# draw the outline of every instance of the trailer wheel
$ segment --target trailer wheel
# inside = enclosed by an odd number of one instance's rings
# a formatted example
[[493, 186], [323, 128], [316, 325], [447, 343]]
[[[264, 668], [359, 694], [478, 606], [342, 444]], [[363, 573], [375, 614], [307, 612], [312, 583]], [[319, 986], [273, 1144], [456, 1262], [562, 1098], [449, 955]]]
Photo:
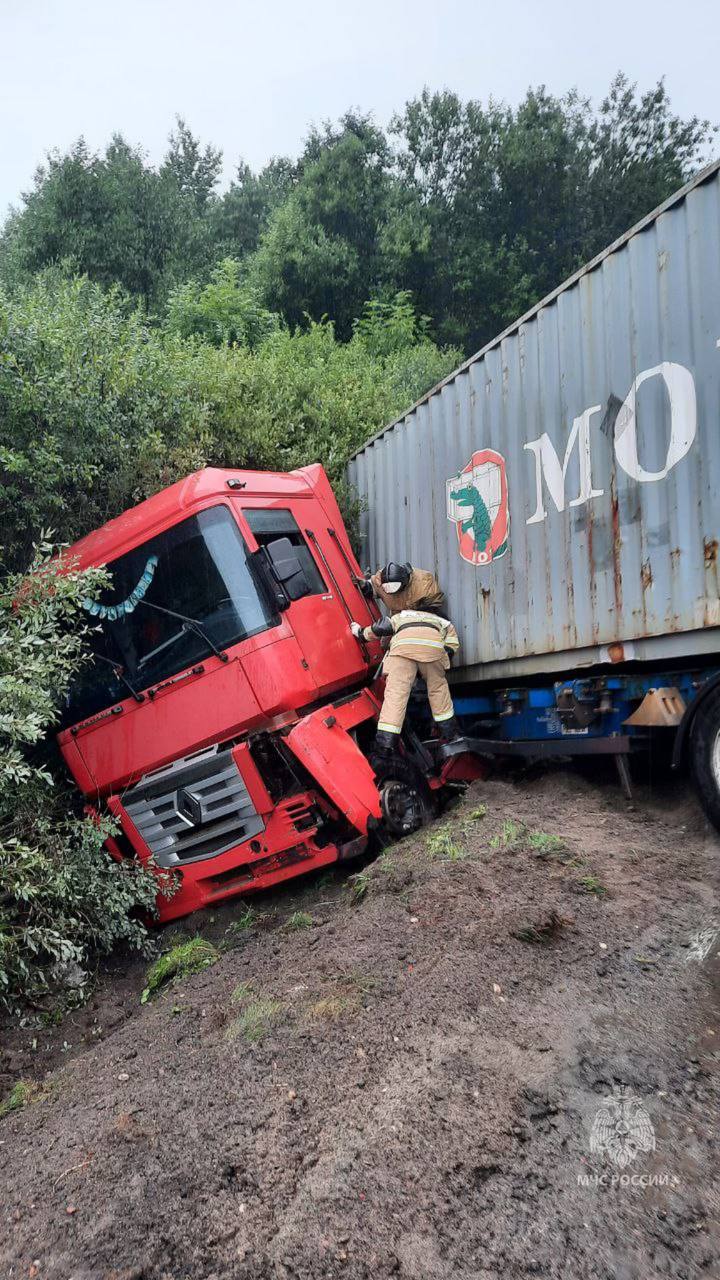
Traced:
[[709, 820], [720, 830], [720, 687], [699, 706], [692, 725], [690, 749], [692, 772], [701, 804]]

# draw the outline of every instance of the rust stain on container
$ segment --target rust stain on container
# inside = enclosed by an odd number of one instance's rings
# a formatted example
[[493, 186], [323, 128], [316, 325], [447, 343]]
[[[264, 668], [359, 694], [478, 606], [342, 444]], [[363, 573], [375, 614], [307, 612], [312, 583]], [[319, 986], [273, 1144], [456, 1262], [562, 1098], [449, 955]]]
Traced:
[[641, 582], [644, 591], [652, 587], [653, 583], [653, 577], [652, 568], [649, 560], [643, 563], [641, 569]]
[[614, 473], [611, 485], [611, 501], [613, 544], [613, 569], [614, 591], [617, 615], [622, 615], [622, 577], [620, 559], [622, 539], [620, 531], [619, 508]]
[[718, 539], [704, 539], [704, 562], [706, 568], [711, 568], [715, 566], [717, 562], [718, 552]]

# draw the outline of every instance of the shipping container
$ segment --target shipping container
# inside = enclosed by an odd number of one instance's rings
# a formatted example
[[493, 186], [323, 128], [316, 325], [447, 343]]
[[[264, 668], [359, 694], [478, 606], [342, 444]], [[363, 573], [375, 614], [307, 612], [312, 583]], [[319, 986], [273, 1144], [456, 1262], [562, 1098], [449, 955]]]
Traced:
[[461, 641], [460, 680], [517, 678], [610, 662], [676, 660], [714, 653], [720, 648], [718, 549], [720, 538], [720, 162], [713, 164], [370, 440], [350, 461], [349, 477], [367, 506], [361, 517], [361, 561], [375, 567], [391, 559], [437, 570]]

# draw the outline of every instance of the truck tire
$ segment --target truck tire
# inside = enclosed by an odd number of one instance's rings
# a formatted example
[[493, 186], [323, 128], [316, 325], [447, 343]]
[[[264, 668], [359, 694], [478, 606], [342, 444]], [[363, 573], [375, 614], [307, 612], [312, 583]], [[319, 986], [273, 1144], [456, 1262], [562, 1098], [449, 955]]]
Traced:
[[411, 762], [397, 755], [387, 759], [376, 759], [373, 764], [377, 786], [380, 793], [383, 816], [382, 827], [391, 840], [400, 839], [427, 824], [432, 816], [432, 798], [425, 779]]
[[691, 768], [700, 801], [706, 815], [716, 828], [720, 831], [720, 687], [699, 706], [692, 725], [690, 746]]

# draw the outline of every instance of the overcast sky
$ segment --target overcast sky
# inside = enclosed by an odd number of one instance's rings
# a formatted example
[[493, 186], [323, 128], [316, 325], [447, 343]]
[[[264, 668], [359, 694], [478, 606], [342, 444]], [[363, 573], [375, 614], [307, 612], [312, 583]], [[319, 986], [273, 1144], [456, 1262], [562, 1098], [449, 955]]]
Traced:
[[516, 104], [529, 84], [543, 84], [558, 94], [574, 86], [598, 100], [619, 68], [647, 89], [664, 74], [674, 108], [683, 115], [698, 114], [720, 123], [720, 4], [715, 0], [414, 0], [206, 0], [0, 0], [0, 214], [29, 186], [35, 168], [49, 148], [67, 149], [81, 133], [93, 148], [100, 148], [116, 129], [159, 160], [177, 112], [205, 139], [224, 149], [226, 181], [242, 155], [255, 169], [274, 154], [297, 153], [310, 123], [336, 117], [351, 106], [373, 111], [380, 124], [426, 85], [484, 99], [491, 95]]

